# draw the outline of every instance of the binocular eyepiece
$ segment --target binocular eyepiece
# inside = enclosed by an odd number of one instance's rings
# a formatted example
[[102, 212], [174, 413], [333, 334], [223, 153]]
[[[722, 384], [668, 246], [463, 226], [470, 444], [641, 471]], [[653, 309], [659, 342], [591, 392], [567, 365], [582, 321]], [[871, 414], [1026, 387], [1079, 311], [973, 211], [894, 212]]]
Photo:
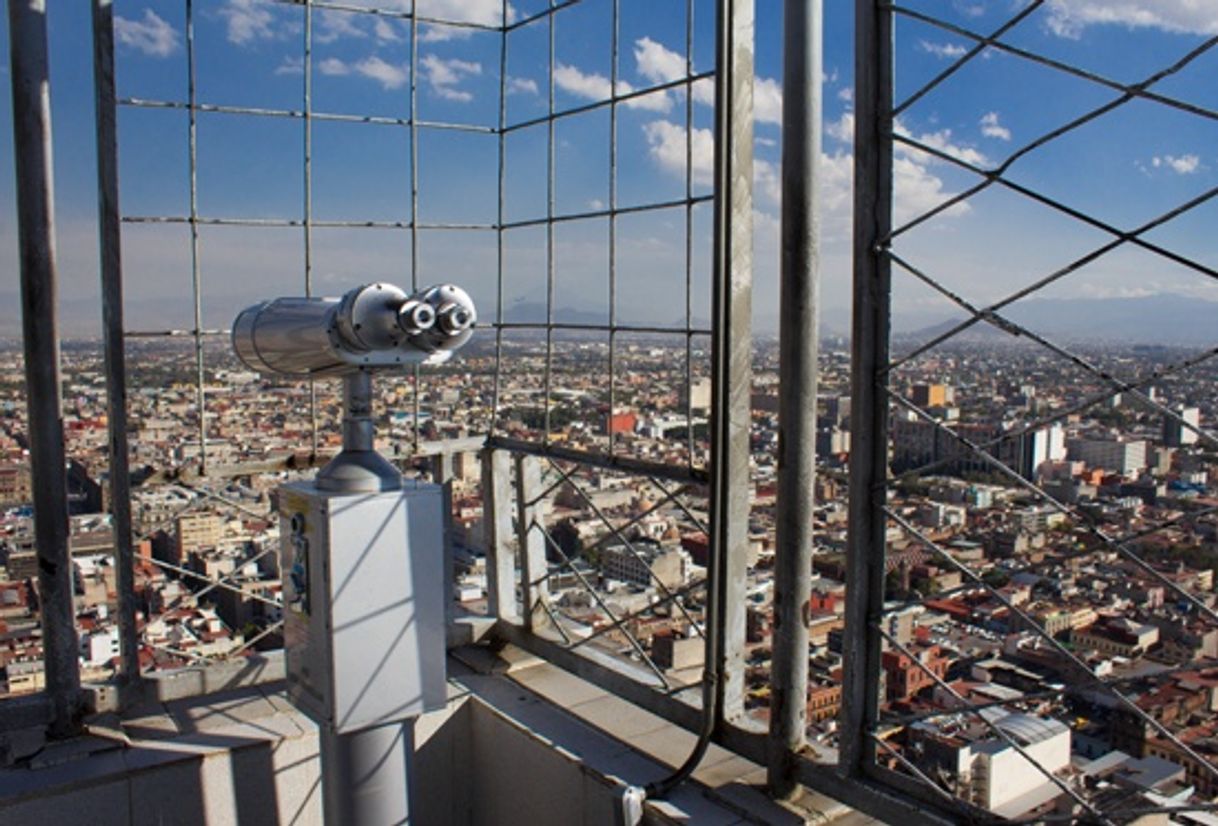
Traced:
[[254, 305], [239, 314], [232, 328], [233, 347], [245, 366], [264, 374], [304, 377], [341, 376], [362, 369], [387, 369], [413, 364], [441, 364], [471, 338], [477, 312], [467, 292], [453, 285], [435, 285], [411, 295], [389, 283], [374, 283], [352, 289], [340, 298], [281, 298]]

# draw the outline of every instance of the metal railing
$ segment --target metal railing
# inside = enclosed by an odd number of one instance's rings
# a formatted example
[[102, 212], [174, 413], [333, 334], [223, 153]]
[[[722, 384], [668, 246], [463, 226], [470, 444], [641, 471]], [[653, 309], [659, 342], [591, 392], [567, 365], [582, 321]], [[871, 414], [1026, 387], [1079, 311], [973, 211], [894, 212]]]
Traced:
[[[1119, 534], [1014, 470], [1001, 451], [1014, 439], [1122, 392], [1211, 445], [1215, 437], [1148, 395], [1151, 382], [1196, 368], [1218, 354], [1218, 347], [1163, 365], [1150, 377], [1122, 378], [1080, 348], [1063, 346], [1011, 319], [1008, 307], [1123, 247], [1135, 247], [1208, 277], [1218, 274], [1208, 265], [1147, 237], [1152, 230], [1214, 199], [1213, 189], [1127, 231], [1016, 180], [1009, 173], [1022, 158], [1137, 99], [1212, 121], [1218, 112], [1152, 88], [1218, 44], [1212, 37], [1165, 69], [1131, 85], [1035, 52], [1006, 38], [1047, 6], [1033, 0], [991, 33], [978, 32], [925, 11], [873, 0], [856, 1], [852, 402], [843, 699], [836, 766], [818, 764], [806, 750], [807, 640], [815, 428], [796, 428], [815, 407], [818, 253], [815, 198], [819, 182], [821, 3], [789, 0], [785, 22], [782, 331], [780, 367], [784, 437], [779, 479], [770, 734], [763, 734], [744, 719], [751, 359], [753, 9], [750, 0], [716, 0], [714, 72], [694, 65], [695, 1], [685, 0], [684, 70], [640, 89], [621, 80], [620, 2], [608, 0], [610, 70], [601, 92], [560, 107], [557, 25], [591, 0], [551, 1], [538, 13], [513, 18], [505, 1], [498, 24], [435, 20], [407, 10], [321, 2], [276, 2], [303, 8], [301, 108], [240, 107], [198, 98], [193, 3], [185, 1], [188, 88], [185, 100], [117, 99], [113, 83], [113, 41], [108, 0], [94, 0], [103, 288], [116, 552], [120, 572], [134, 563], [126, 417], [125, 340], [183, 333], [193, 344], [199, 463], [166, 476], [197, 496], [185, 508], [226, 498], [213, 479], [280, 469], [269, 462], [226, 468], [208, 453], [205, 339], [225, 331], [203, 329], [200, 226], [245, 226], [303, 232], [305, 293], [313, 292], [313, 229], [346, 228], [409, 233], [412, 287], [421, 280], [420, 234], [459, 231], [495, 233], [492, 396], [480, 432], [488, 607], [498, 635], [770, 768], [770, 785], [781, 795], [800, 782], [886, 820], [926, 823], [985, 822], [1002, 819], [922, 765], [904, 733], [920, 722], [969, 717], [1039, 770], [1066, 804], [1055, 816], [1111, 822], [1115, 815], [1073, 777], [1046, 768], [987, 711], [1055, 696], [1062, 692], [1025, 692], [1018, 701], [971, 702], [884, 621], [892, 613], [884, 584], [892, 529], [998, 603], [1074, 669], [1069, 691], [1097, 690], [1168, 744], [1216, 771], [1165, 723], [1144, 711], [1129, 694], [1130, 677], [1102, 678], [1038, 621], [889, 501], [891, 418], [901, 410], [955, 447], [951, 457], [921, 462], [906, 475], [929, 475], [963, 455], [1078, 523], [1091, 548], [1101, 547], [1176, 596], [1208, 624], [1217, 620], [1214, 609], [1142, 557], [1135, 542], [1200, 513]], [[898, 382], [924, 356], [980, 322], [1026, 340], [1103, 387], [1070, 407], [981, 439], [903, 397]], [[962, 69], [992, 49], [1108, 91], [1115, 98], [1039, 136], [991, 168], [900, 130], [894, 121]], [[983, 306], [951, 290], [901, 246], [934, 218], [991, 188], [1001, 188], [1112, 238], [1020, 289]], [[197, 123], [201, 116], [280, 119], [302, 124], [303, 200], [299, 217], [201, 215], [197, 195]], [[410, 26], [409, 112], [402, 118], [312, 111], [314, 10], [388, 17]], [[409, 134], [409, 221], [321, 220], [312, 215], [312, 129], [321, 120], [404, 130]], [[177, 215], [120, 215], [114, 113], [121, 107], [188, 113], [189, 205]], [[418, 112], [419, 25], [454, 25], [498, 38], [498, 118], [481, 125], [422, 120]], [[131, 331], [124, 328], [119, 236], [122, 223], [188, 225], [194, 326], [186, 331]], [[497, 203], [493, 222], [430, 222], [420, 219], [419, 135], [430, 130], [484, 134], [496, 139]], [[672, 326], [632, 323], [622, 315], [621, 219], [679, 210], [683, 225], [683, 317]], [[683, 106], [685, 169], [681, 196], [627, 204], [619, 195], [619, 134], [624, 110], [647, 96], [672, 94]], [[631, 345], [653, 343], [676, 362], [681, 444], [658, 459], [614, 425], [631, 404], [625, 386]], [[608, 117], [607, 203], [570, 212], [559, 209], [559, 127], [595, 111]], [[561, 318], [559, 233], [580, 222], [605, 228], [605, 320], [582, 322]], [[889, 338], [893, 264], [964, 311], [967, 320], [894, 357]], [[894, 20], [917, 20], [974, 44], [900, 103], [894, 100]], [[899, 146], [978, 177], [978, 182], [894, 227], [893, 163]], [[650, 566], [634, 530], [653, 516], [707, 537], [706, 575], [675, 585]], [[511, 319], [508, 255], [513, 238], [544, 232], [544, 321]], [[544, 132], [544, 213], [509, 216], [509, 141], [531, 128]], [[545, 44], [545, 114], [511, 119], [509, 58], [517, 38], [540, 34]], [[60, 644], [63, 664], [48, 656], [48, 689], [41, 706], [0, 704], [4, 720], [69, 722], [76, 718], [75, 652]], [[947, 710], [900, 712], [888, 706], [882, 693], [884, 653], [902, 656], [952, 703]], [[563, 376], [588, 375], [587, 362], [565, 360], [578, 345], [602, 371], [603, 404], [576, 411], [589, 428], [574, 447], [561, 437]], [[705, 645], [702, 671], [694, 681], [660, 665], [641, 631], [646, 625], [671, 625]], [[580, 560], [610, 549], [643, 572], [637, 586], [654, 595], [648, 604], [623, 607]], [[714, 164], [709, 195], [695, 182], [696, 85], [714, 83]], [[712, 207], [709, 326], [697, 321], [697, 210]], [[590, 484], [593, 475], [622, 479], [653, 498], [627, 514], [599, 504]], [[133, 582], [118, 580], [124, 680], [138, 680]], [[546, 508], [561, 488], [593, 525], [590, 538], [571, 546]], [[706, 438], [697, 435], [693, 387], [703, 368], [711, 384]], [[415, 373], [412, 455], [444, 451], [420, 438], [420, 376]], [[311, 450], [304, 467], [319, 460], [317, 392], [309, 388]], [[39, 554], [58, 565], [67, 559], [66, 543], [39, 534]], [[30, 379], [30, 400], [58, 406], [49, 389]], [[241, 589], [232, 576], [209, 580], [205, 589]], [[177, 564], [149, 561], [186, 578], [198, 575]], [[586, 607], [560, 604], [559, 591]]]
[[[226, 479], [307, 469], [323, 462], [318, 390], [309, 386], [308, 410], [311, 441], [307, 455], [229, 463], [212, 449], [211, 341], [228, 333], [204, 325], [203, 299], [208, 273], [201, 227], [239, 227], [302, 232], [305, 294], [314, 292], [314, 229], [343, 228], [409, 234], [411, 286], [424, 277], [419, 238], [428, 232], [494, 232], [496, 255], [493, 329], [494, 367], [483, 433], [492, 456], [516, 455], [525, 485], [541, 461], [579, 492], [580, 467], [641, 476], [688, 522], [708, 532], [726, 574], [743, 584], [747, 502], [751, 179], [752, 3], [684, 3], [683, 70], [633, 86], [624, 80], [619, 0], [602, 4], [611, 25], [603, 32], [612, 58], [606, 91], [573, 93], [582, 101], [562, 106], [557, 26], [590, 2], [553, 2], [537, 13], [517, 17], [505, 1], [497, 24], [450, 20], [371, 5], [271, 0], [263, 10], [285, 9], [300, 16], [301, 105], [297, 108], [234, 105], [204, 98], [199, 81], [210, 71], [198, 49], [199, 3], [182, 1], [186, 92], [181, 99], [120, 96], [115, 80], [114, 11], [110, 0], [95, 0], [93, 7], [104, 338], [110, 437], [110, 489], [115, 546], [121, 657], [118, 684], [135, 692], [140, 682], [139, 651], [150, 647], [136, 623], [136, 571], [146, 565], [191, 586], [161, 608], [161, 614], [226, 590], [269, 608], [272, 618], [220, 659], [238, 657], [277, 632], [274, 596], [250, 594], [239, 571], [213, 578], [160, 554], [136, 556], [135, 548], [181, 517], [215, 508], [261, 520], [271, 516], [223, 494]], [[303, 197], [298, 217], [203, 213], [199, 198], [199, 124], [208, 118], [287, 121], [301, 124]], [[409, 28], [408, 111], [404, 118], [314, 111], [315, 13], [397, 21]], [[315, 217], [313, 206], [313, 130], [317, 122], [351, 123], [367, 129], [401, 129], [409, 141], [408, 220], [332, 220]], [[131, 341], [185, 338], [192, 345], [195, 459], [157, 469], [139, 487], [131, 481]], [[498, 121], [486, 125], [428, 120], [420, 116], [420, 27], [456, 26], [498, 39]], [[123, 229], [141, 225], [187, 226], [193, 323], [190, 329], [132, 329], [123, 315]], [[479, 133], [497, 141], [498, 202], [493, 222], [427, 221], [420, 214], [419, 135], [429, 132]], [[119, 207], [118, 114], [135, 110], [185, 117], [186, 201], [178, 213], [128, 214]], [[647, 215], [680, 215], [681, 320], [672, 324], [635, 323], [620, 311], [631, 298], [619, 290], [620, 223]], [[648, 95], [676, 101], [685, 159], [681, 197], [621, 200], [618, 193], [621, 120]], [[669, 348], [679, 367], [666, 376], [678, 401], [663, 412], [685, 422], [681, 440], [666, 440], [658, 461], [623, 435], [613, 422], [638, 391], [625, 391], [625, 371], [638, 347]], [[561, 231], [574, 224], [605, 228], [606, 320], [588, 323], [564, 319], [556, 299]], [[607, 203], [573, 211], [559, 208], [559, 129], [595, 112], [608, 115]], [[491, 554], [489, 600], [497, 615], [532, 619], [546, 602], [533, 599], [556, 574], [537, 561], [537, 548], [559, 548], [544, 522], [513, 506], [519, 526], [526, 603], [517, 609], [504, 584], [517, 575], [509, 553]], [[575, 446], [558, 442], [555, 412], [560, 380], [577, 374], [567, 361], [570, 349], [592, 337], [597, 343], [605, 405], [582, 410], [589, 434], [603, 417], [605, 434]], [[688, 616], [695, 634], [709, 621], [735, 630], [719, 637], [715, 703], [729, 715], [740, 708], [743, 680], [738, 654], [744, 626], [742, 605], [718, 596], [727, 620], [694, 619], [684, 602], [699, 585], [674, 593], [663, 587], [663, 602]], [[81, 711], [78, 691], [59, 683], [78, 679], [75, 634], [66, 634], [61, 665], [48, 647], [48, 690], [38, 697], [3, 703], [6, 720], [52, 719], [66, 732]], [[531, 322], [511, 319], [508, 250], [532, 230], [545, 231], [545, 321]], [[510, 216], [509, 142], [530, 129], [545, 131], [545, 211], [537, 216]], [[509, 52], [516, 41], [540, 33], [546, 38], [544, 116], [510, 117]], [[537, 371], [522, 382], [541, 391], [539, 427], [519, 426], [508, 348], [515, 347]], [[168, 483], [187, 497], [179, 509], [147, 524], [132, 513], [133, 495]], [[724, 75], [694, 67], [695, 9], [711, 10], [704, 27], [717, 32], [714, 61], [733, 67]], [[472, 448], [470, 443], [427, 443], [420, 434], [421, 380], [417, 369], [412, 382], [412, 458]], [[702, 131], [717, 135], [712, 182], [703, 186], [694, 142]], [[695, 410], [694, 382], [711, 379], [710, 432], [703, 434]], [[494, 503], [504, 503], [502, 473], [488, 475], [489, 524], [501, 524]], [[714, 128], [700, 130], [694, 108], [712, 102], [701, 90], [715, 84]], [[698, 283], [710, 285], [713, 320], [699, 320]], [[150, 648], [174, 660], [212, 661], [172, 645]], [[710, 487], [711, 505], [695, 518], [687, 497]], [[646, 662], [650, 656], [606, 604], [626, 642]], [[257, 564], [275, 551], [268, 545], [239, 561]], [[714, 211], [710, 232], [698, 228], [699, 208]], [[35, 25], [45, 25], [36, 6], [13, 3], [14, 14], [33, 9]], [[622, 528], [600, 513], [610, 535], [622, 537]], [[68, 554], [39, 539], [39, 552]], [[698, 272], [709, 251], [714, 274]], [[57, 330], [48, 325], [42, 339], [57, 342]], [[56, 621], [44, 611], [44, 627]]]

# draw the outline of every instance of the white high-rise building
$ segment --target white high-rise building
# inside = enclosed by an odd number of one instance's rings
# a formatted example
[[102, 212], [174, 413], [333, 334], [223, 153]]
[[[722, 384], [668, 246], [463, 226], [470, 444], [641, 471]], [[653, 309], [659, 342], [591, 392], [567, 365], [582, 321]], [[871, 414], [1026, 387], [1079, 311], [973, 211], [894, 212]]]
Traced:
[[1183, 421], [1164, 416], [1162, 431], [1162, 445], [1174, 447], [1196, 444], [1198, 440], [1198, 434], [1195, 429], [1191, 429], [1184, 424], [1188, 424], [1193, 428], [1200, 428], [1200, 408], [1194, 407], [1177, 406], [1174, 411]]

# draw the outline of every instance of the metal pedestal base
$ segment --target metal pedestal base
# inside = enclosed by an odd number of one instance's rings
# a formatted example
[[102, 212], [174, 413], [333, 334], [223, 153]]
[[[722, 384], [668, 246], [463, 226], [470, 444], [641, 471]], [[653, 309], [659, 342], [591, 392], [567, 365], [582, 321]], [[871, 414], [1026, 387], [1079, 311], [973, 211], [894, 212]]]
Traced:
[[414, 718], [346, 734], [338, 734], [324, 725], [320, 733], [323, 805], [326, 826], [403, 826], [410, 823], [411, 775], [414, 747], [413, 736]]

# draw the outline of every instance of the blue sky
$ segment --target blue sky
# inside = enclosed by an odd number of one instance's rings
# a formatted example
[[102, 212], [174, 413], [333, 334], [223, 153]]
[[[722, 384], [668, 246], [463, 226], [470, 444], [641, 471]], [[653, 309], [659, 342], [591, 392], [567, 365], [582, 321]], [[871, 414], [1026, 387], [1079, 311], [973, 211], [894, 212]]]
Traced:
[[[1218, 184], [1218, 123], [1137, 100], [1014, 164], [1011, 178], [1125, 229]], [[991, 49], [900, 116], [901, 132], [979, 167], [992, 167], [1031, 139], [1113, 98], [1116, 93]], [[897, 251], [975, 301], [993, 300], [1107, 241], [1110, 236], [994, 187], [898, 240]], [[1051, 0], [1010, 33], [1007, 42], [1126, 83], [1141, 79], [1218, 33], [1216, 0]], [[65, 318], [86, 334], [96, 323], [96, 243], [90, 40], [86, 3], [51, 4], [50, 18], [60, 256], [65, 287]], [[204, 103], [300, 109], [302, 86], [302, 9], [256, 0], [195, 0], [198, 97]], [[199, 117], [199, 212], [205, 216], [299, 219], [303, 210], [302, 121], [202, 113]], [[404, 119], [409, 114], [410, 44], [407, 22], [317, 9], [314, 13], [313, 110]], [[410, 132], [397, 125], [314, 122], [313, 213], [316, 219], [406, 221], [410, 220]], [[835, 330], [848, 303], [852, 100], [852, 3], [827, 0], [823, 187], [824, 301]], [[303, 233], [298, 229], [202, 228], [205, 327], [226, 327], [235, 309], [263, 296], [299, 292], [303, 281]], [[425, 120], [492, 126], [498, 122], [499, 35], [469, 29], [419, 25], [418, 115]], [[684, 210], [674, 209], [618, 219], [618, 320], [624, 323], [677, 324], [684, 320]], [[776, 305], [781, 88], [780, 2], [757, 0], [756, 299], [759, 328], [771, 325]], [[621, 206], [681, 198], [685, 188], [685, 92], [668, 90], [618, 106], [617, 202]], [[485, 133], [422, 130], [419, 139], [419, 219], [432, 222], [491, 223], [497, 214], [496, 138]], [[123, 108], [120, 118], [122, 205], [127, 215], [188, 214], [187, 119], [182, 111]], [[118, 78], [122, 97], [182, 101], [187, 96], [183, 1], [118, 0]], [[129, 327], [189, 326], [190, 257], [186, 227], [127, 225], [124, 236]], [[619, 93], [645, 88], [685, 74], [685, 2], [621, 0]], [[555, 105], [559, 111], [604, 98], [610, 86], [610, 2], [588, 0], [556, 15]], [[316, 290], [331, 293], [370, 279], [410, 282], [410, 237], [403, 229], [318, 229], [313, 233]], [[609, 203], [609, 114], [602, 109], [560, 121], [555, 129], [556, 209], [559, 214], [602, 209]], [[1050, 288], [1047, 295], [1105, 297], [1167, 292], [1217, 299], [1209, 279], [1141, 251], [1127, 251], [1099, 261]], [[606, 219], [564, 223], [555, 231], [556, 302], [586, 318], [608, 318]], [[464, 283], [491, 319], [497, 270], [493, 232], [431, 231], [419, 234], [419, 279]], [[546, 113], [548, 28], [544, 22], [520, 28], [509, 37], [507, 121], [518, 124]], [[506, 234], [505, 301], [510, 320], [543, 320], [545, 289], [545, 233], [524, 228]], [[544, 216], [547, 129], [536, 125], [508, 137], [505, 210], [508, 221]], [[975, 183], [977, 176], [907, 147], [895, 158], [898, 223]], [[958, 35], [903, 17], [897, 27], [898, 100], [951, 64], [970, 43]], [[17, 289], [9, 89], [0, 86], [0, 249], [10, 297]], [[1146, 237], [1218, 267], [1217, 204], [1208, 203]], [[1023, 4], [964, 0], [916, 0], [908, 4], [977, 32], [988, 33]], [[1218, 48], [1154, 88], [1164, 94], [1218, 109]], [[693, 192], [707, 193], [711, 152], [709, 83], [693, 87]], [[709, 204], [694, 209], [694, 316], [708, 316]], [[419, 0], [421, 13], [494, 25], [502, 14], [501, 0]], [[897, 279], [898, 312], [929, 320], [954, 314], [949, 306], [906, 277]], [[695, 72], [712, 68], [713, 5], [697, 0], [692, 57]], [[540, 0], [519, 0], [508, 9], [514, 20], [539, 10]], [[410, 8], [408, 0], [379, 0], [382, 7]]]

